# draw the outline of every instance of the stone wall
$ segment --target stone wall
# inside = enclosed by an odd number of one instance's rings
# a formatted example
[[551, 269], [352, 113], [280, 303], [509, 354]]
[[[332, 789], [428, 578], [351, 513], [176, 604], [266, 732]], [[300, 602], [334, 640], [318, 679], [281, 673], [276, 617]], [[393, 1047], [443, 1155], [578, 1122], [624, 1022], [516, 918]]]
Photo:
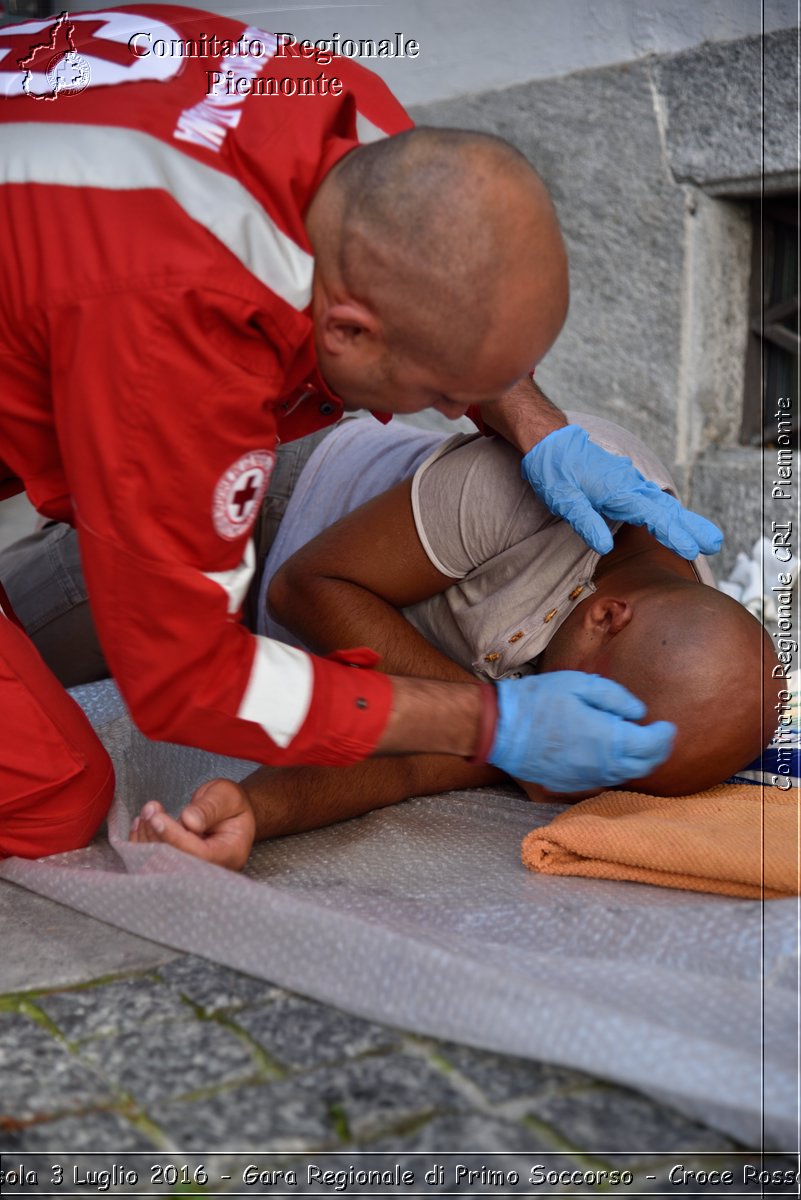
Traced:
[[705, 45], [683, 53], [572, 74], [413, 108], [418, 123], [476, 128], [501, 134], [517, 145], [538, 168], [552, 192], [566, 236], [571, 264], [572, 300], [566, 328], [537, 374], [544, 388], [560, 404], [602, 413], [624, 423], [660, 451], [690, 500], [724, 527], [728, 545], [715, 567], [726, 575], [738, 550], [750, 548], [762, 525], [762, 451], [738, 445], [742, 413], [752, 237], [749, 197], [759, 194], [763, 158], [761, 104], [764, 78], [765, 128], [764, 155], [766, 191], [796, 186], [797, 32], [789, 29], [758, 37]]

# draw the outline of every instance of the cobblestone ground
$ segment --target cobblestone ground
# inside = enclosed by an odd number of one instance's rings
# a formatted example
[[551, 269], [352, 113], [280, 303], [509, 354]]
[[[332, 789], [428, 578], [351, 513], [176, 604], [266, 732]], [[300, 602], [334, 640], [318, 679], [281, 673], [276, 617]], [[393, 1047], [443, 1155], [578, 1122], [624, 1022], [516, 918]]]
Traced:
[[[305, 1175], [310, 1162], [325, 1170], [376, 1167], [416, 1172], [416, 1185], [382, 1186], [379, 1195], [406, 1195], [425, 1190], [422, 1171], [437, 1161], [447, 1173], [446, 1189], [458, 1163], [477, 1170], [518, 1171], [522, 1182], [508, 1190], [480, 1176], [459, 1179], [461, 1195], [521, 1195], [536, 1163], [545, 1171], [632, 1169], [636, 1182], [622, 1191], [696, 1195], [693, 1186], [667, 1188], [666, 1173], [676, 1162], [693, 1169], [734, 1171], [734, 1182], [719, 1194], [743, 1193], [742, 1162], [760, 1162], [723, 1136], [637, 1094], [566, 1069], [419, 1037], [354, 1017], [195, 957], [184, 955], [161, 966], [66, 989], [0, 996], [0, 1148], [1, 1194], [99, 1194], [86, 1180], [107, 1158], [138, 1174], [107, 1194], [193, 1195], [298, 1194], [319, 1186]], [[283, 1191], [279, 1182], [243, 1183], [243, 1170], [251, 1161], [268, 1170], [297, 1170], [298, 1183]], [[544, 1196], [577, 1190], [546, 1180], [532, 1190]], [[16, 1187], [19, 1166], [38, 1172], [37, 1186]], [[63, 1151], [69, 1176], [58, 1188], [53, 1163]], [[795, 1170], [792, 1159], [778, 1165]], [[107, 1151], [106, 1159], [86, 1154]]]

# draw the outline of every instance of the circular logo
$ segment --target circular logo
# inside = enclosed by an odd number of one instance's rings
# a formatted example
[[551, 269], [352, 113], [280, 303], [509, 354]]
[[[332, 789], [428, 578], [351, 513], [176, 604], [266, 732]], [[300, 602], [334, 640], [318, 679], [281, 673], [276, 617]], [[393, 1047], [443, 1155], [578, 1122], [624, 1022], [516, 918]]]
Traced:
[[242, 456], [232, 464], [220, 478], [215, 488], [212, 507], [212, 515], [214, 527], [219, 536], [227, 540], [234, 540], [246, 533], [255, 520], [262, 500], [267, 490], [275, 459], [274, 453], [264, 450], [258, 450]]
[[63, 95], [76, 94], [82, 91], [89, 85], [91, 77], [91, 69], [88, 60], [83, 56], [75, 51], [69, 51], [55, 55], [50, 61], [46, 70], [46, 77], [54, 95]]

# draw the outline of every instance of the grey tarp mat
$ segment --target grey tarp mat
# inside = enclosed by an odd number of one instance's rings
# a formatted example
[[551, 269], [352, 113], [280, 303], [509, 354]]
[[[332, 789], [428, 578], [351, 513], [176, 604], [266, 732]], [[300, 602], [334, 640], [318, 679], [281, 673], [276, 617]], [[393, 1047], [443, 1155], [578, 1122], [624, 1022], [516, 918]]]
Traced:
[[82, 851], [33, 862], [13, 858], [0, 865], [0, 875], [124, 929], [197, 953], [369, 1018], [499, 1051], [560, 1063], [633, 1086], [756, 1147], [761, 1141], [763, 1116], [766, 1145], [791, 1151], [797, 1144], [798, 987], [798, 907], [796, 901], [748, 902], [635, 885], [537, 876], [521, 867], [518, 849], [526, 831], [551, 819], [558, 807], [533, 805], [511, 791], [485, 789], [417, 800], [337, 827], [261, 845], [243, 876], [216, 868], [162, 846], [133, 846], [125, 841], [131, 817], [152, 796], [176, 811], [199, 781], [221, 774], [244, 775], [250, 766], [193, 750], [148, 742], [131, 726], [112, 684], [98, 684], [76, 692], [113, 756], [119, 780], [108, 835]]

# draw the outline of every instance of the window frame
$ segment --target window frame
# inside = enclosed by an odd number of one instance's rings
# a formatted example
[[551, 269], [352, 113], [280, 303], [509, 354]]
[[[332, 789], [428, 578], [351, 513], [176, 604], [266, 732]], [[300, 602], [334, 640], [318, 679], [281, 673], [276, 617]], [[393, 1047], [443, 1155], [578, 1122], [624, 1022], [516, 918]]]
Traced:
[[[780, 223], [799, 230], [799, 192], [767, 197], [753, 205], [753, 238], [748, 337], [745, 374], [745, 388], [741, 441], [748, 445], [767, 446], [772, 444], [770, 427], [767, 423], [769, 405], [765, 404], [769, 366], [776, 347], [798, 358], [801, 354], [801, 339], [799, 325], [799, 300], [798, 243], [796, 243], [796, 293], [772, 301], [775, 282], [777, 227]], [[784, 322], [795, 313], [795, 329], [788, 329]], [[798, 431], [798, 407], [794, 404], [794, 432]]]

